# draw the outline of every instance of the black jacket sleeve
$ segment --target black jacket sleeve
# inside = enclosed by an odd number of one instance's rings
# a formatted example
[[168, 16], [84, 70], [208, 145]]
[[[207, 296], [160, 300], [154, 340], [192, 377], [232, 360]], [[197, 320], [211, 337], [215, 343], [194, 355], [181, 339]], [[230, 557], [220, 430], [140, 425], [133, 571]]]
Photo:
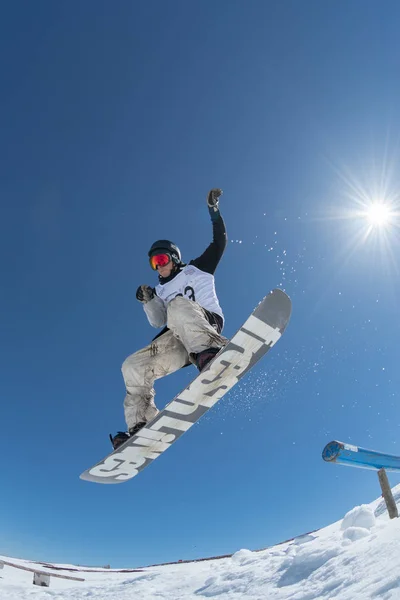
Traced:
[[191, 260], [189, 264], [191, 264], [203, 271], [214, 275], [214, 273], [227, 245], [227, 237], [225, 224], [223, 219], [218, 210], [217, 213], [211, 213], [213, 230], [213, 240], [203, 253], [198, 258]]

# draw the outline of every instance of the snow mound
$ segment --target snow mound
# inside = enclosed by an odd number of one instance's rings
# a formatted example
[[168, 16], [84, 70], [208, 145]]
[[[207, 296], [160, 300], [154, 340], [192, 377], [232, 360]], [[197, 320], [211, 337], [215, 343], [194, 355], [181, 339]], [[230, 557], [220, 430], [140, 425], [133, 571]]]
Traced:
[[351, 541], [352, 542], [356, 541], [365, 537], [367, 537], [370, 535], [370, 531], [366, 528], [362, 527], [348, 527], [343, 533], [343, 538]]
[[245, 565], [250, 563], [256, 560], [256, 558], [255, 553], [247, 549], [242, 549], [233, 554], [231, 558], [234, 563], [241, 565]]
[[330, 547], [316, 547], [312, 548], [309, 546], [295, 548], [293, 546], [290, 554], [280, 567], [282, 574], [277, 584], [278, 588], [300, 584], [308, 579], [316, 572], [326, 565], [330, 560], [338, 556], [340, 549], [337, 545]]
[[375, 514], [371, 506], [367, 505], [362, 505], [354, 508], [347, 513], [344, 518], [341, 524], [341, 528], [343, 531], [349, 528], [363, 528], [368, 530], [375, 526], [376, 522]]
[[309, 534], [306, 534], [299, 536], [293, 540], [293, 544], [296, 545], [300, 545], [311, 542], [315, 539], [315, 536]]
[[[254, 575], [252, 571], [243, 573], [234, 571], [221, 572], [218, 576], [213, 576], [207, 579], [202, 587], [194, 591], [196, 595], [208, 598], [219, 597], [224, 598], [235, 595], [235, 597], [243, 597], [247, 596], [249, 588], [251, 588], [252, 582]], [[235, 554], [238, 554], [243, 551], [240, 551]]]

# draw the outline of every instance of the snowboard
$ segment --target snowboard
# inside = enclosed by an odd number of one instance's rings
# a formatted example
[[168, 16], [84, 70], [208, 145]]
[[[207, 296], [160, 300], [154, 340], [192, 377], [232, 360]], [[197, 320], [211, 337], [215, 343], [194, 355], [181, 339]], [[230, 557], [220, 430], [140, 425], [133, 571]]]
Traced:
[[281, 289], [273, 289], [258, 305], [243, 325], [234, 335], [228, 343], [193, 381], [135, 435], [130, 438], [102, 460], [81, 474], [80, 479], [105, 484], [118, 484], [133, 478], [163, 453], [184, 433], [189, 429], [245, 375], [280, 339], [289, 321], [291, 313], [291, 300]]

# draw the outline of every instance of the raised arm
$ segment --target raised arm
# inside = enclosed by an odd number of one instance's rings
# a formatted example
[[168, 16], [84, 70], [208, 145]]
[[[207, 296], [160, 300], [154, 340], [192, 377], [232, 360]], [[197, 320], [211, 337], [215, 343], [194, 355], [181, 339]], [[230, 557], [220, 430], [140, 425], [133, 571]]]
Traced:
[[208, 208], [212, 223], [213, 231], [213, 241], [199, 257], [191, 261], [190, 264], [192, 264], [201, 270], [213, 274], [214, 273], [227, 245], [227, 237], [225, 223], [219, 211], [219, 199], [222, 194], [222, 190], [218, 189], [213, 189], [208, 194], [207, 201]]

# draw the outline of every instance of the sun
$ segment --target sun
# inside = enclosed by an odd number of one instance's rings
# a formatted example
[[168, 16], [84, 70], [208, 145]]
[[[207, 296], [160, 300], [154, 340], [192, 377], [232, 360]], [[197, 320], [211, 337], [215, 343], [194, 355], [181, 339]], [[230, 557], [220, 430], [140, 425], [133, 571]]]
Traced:
[[385, 227], [389, 225], [392, 220], [392, 211], [391, 206], [382, 202], [373, 202], [366, 208], [365, 215], [369, 223], [373, 227]]
[[374, 156], [364, 158], [365, 168], [357, 175], [346, 165], [332, 165], [341, 183], [337, 190], [327, 218], [331, 221], [337, 220], [338, 224], [332, 230], [338, 234], [339, 245], [336, 252], [339, 263], [344, 266], [350, 264], [353, 258], [365, 260], [365, 264], [377, 267], [400, 274], [399, 260], [400, 242], [400, 181], [397, 168], [398, 162], [397, 154], [392, 158], [388, 147], [384, 156], [380, 160]]

